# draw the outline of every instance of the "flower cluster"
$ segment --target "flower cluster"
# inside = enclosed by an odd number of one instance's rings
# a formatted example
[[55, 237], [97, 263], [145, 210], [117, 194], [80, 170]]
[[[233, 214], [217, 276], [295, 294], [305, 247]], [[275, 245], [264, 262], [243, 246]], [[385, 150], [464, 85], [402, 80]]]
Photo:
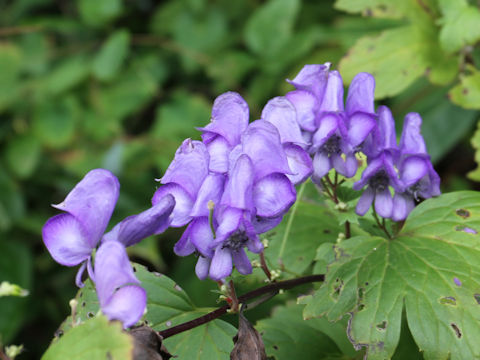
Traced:
[[[167, 194], [175, 196], [176, 204], [172, 214], [171, 226], [178, 227], [188, 225], [180, 240], [176, 243], [174, 250], [178, 255], [185, 256], [196, 252], [199, 256], [195, 272], [200, 279], [209, 277], [215, 280], [223, 279], [231, 274], [233, 264], [241, 274], [250, 274], [253, 268], [243, 248], [258, 254], [264, 249], [258, 235], [276, 226], [296, 199], [295, 184], [306, 179], [311, 174], [311, 159], [298, 143], [303, 144], [293, 106], [285, 100], [275, 99], [265, 107], [262, 118], [249, 124], [249, 109], [244, 99], [238, 93], [228, 92], [218, 97], [214, 102], [211, 121], [202, 131], [202, 141], [185, 140], [177, 151], [173, 161], [160, 181], [163, 185], [155, 193], [152, 200], [154, 205]], [[297, 139], [292, 134], [292, 129], [296, 129]], [[288, 119], [288, 110], [293, 117]]]
[[[86, 267], [91, 279], [95, 284], [102, 312], [112, 320], [121, 320], [126, 328], [136, 323], [143, 314], [146, 306], [146, 294], [133, 273], [125, 248], [137, 243], [146, 237], [164, 231], [169, 225], [171, 213], [175, 205], [173, 196], [166, 196], [158, 201], [155, 206], [139, 214], [128, 217], [119, 223], [108, 233], [104, 234], [118, 198], [120, 185], [117, 178], [108, 170], [96, 169], [91, 171], [78, 183], [61, 204], [53, 206], [64, 212], [49, 219], [44, 226], [42, 232], [44, 242], [52, 257], [59, 263], [66, 266], [74, 266], [81, 265], [76, 277], [76, 282], [79, 287], [84, 287], [81, 279]], [[92, 263], [92, 254], [96, 249], [94, 267]]]
[[[286, 97], [295, 107], [299, 124], [309, 152], [313, 158], [313, 171], [312, 180], [321, 186], [321, 180], [333, 168], [340, 174], [348, 178], [355, 176], [358, 165], [356, 153], [363, 152], [367, 157], [368, 166], [364, 171], [360, 180], [352, 186], [356, 191], [366, 187], [356, 207], [357, 214], [364, 215], [373, 203], [375, 211], [384, 218], [390, 218], [396, 221], [404, 220], [420, 198], [426, 199], [440, 194], [439, 184], [440, 180], [432, 165], [422, 136], [420, 132], [421, 118], [418, 113], [411, 113], [406, 116], [399, 147], [397, 146], [394, 121], [390, 110], [385, 106], [380, 106], [375, 113], [374, 102], [375, 81], [372, 75], [365, 73], [360, 73], [354, 77], [350, 85], [345, 105], [343, 101], [343, 81], [338, 71], [329, 71], [329, 63], [322, 65], [306, 65], [290, 83], [295, 86], [296, 90], [288, 93]], [[390, 187], [396, 192], [392, 198]]]

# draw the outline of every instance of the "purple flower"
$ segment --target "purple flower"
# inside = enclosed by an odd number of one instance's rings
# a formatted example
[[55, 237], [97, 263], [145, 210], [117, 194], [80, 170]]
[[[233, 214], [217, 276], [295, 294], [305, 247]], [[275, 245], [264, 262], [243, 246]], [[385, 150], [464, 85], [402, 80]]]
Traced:
[[293, 81], [289, 81], [298, 89], [287, 94], [286, 97], [295, 107], [303, 141], [309, 143], [308, 150], [313, 156], [313, 180], [318, 183], [332, 168], [346, 177], [352, 177], [358, 168], [355, 153], [361, 150], [368, 135], [372, 132], [376, 125], [373, 99], [375, 83], [373, 77], [366, 73], [360, 73], [353, 80], [350, 86], [345, 109], [343, 103], [343, 84], [342, 79], [338, 71], [328, 71], [330, 64], [326, 65], [306, 66]]
[[[137, 215], [128, 217], [118, 224], [108, 233], [104, 234], [119, 195], [119, 184], [117, 178], [109, 171], [102, 169], [96, 169], [91, 171], [76, 185], [63, 202], [55, 207], [66, 212], [48, 219], [42, 230], [43, 240], [52, 257], [62, 265], [71, 266], [82, 264], [76, 276], [76, 284], [80, 287], [84, 287], [81, 278], [85, 268], [96, 285], [102, 311], [111, 319], [120, 319], [126, 328], [136, 322], [143, 313], [144, 306], [140, 308], [139, 304], [144, 303], [145, 293], [139, 286], [125, 286], [131, 283], [139, 284], [127, 266], [129, 261], [123, 247], [133, 245], [146, 237], [163, 231], [170, 222], [170, 216], [175, 204], [174, 198], [168, 195], [159, 200], [155, 206]], [[92, 252], [102, 240], [95, 262], [95, 269], [92, 268], [91, 259]], [[114, 290], [125, 285], [119, 290]]]
[[426, 199], [431, 197], [440, 195], [440, 179], [438, 175], [435, 171], [426, 150], [426, 146], [420, 131], [422, 120], [418, 113], [410, 113], [406, 115], [400, 143], [398, 166], [402, 187], [402, 191], [395, 194], [394, 201], [394, 205], [393, 220], [398, 221], [406, 219], [406, 218], [420, 198]]
[[284, 151], [287, 157], [288, 165], [293, 173], [286, 176], [291, 180], [293, 184], [297, 184], [306, 180], [312, 174], [312, 161], [308, 153], [304, 150], [307, 145], [302, 135], [300, 126], [297, 117], [297, 111], [291, 102], [285, 97], [276, 97], [269, 101], [264, 108], [262, 112], [262, 119], [272, 124], [277, 128]]
[[398, 156], [398, 152], [396, 144], [394, 120], [389, 109], [384, 106], [378, 107], [378, 126], [365, 142], [364, 150], [367, 154], [368, 158], [368, 166], [364, 171], [360, 180], [353, 184], [353, 189], [359, 190], [367, 186], [356, 206], [356, 213], [364, 216], [373, 202], [376, 213], [385, 218], [391, 218], [393, 213], [393, 199], [389, 189], [391, 185], [397, 192], [402, 190], [395, 167], [395, 160]]
[[114, 241], [109, 241], [102, 244], [97, 251], [95, 258], [95, 284], [100, 305], [102, 312], [111, 320], [120, 320], [125, 328], [129, 327], [135, 324], [142, 316], [146, 307], [146, 293], [135, 276], [129, 261], [125, 248], [120, 242]]

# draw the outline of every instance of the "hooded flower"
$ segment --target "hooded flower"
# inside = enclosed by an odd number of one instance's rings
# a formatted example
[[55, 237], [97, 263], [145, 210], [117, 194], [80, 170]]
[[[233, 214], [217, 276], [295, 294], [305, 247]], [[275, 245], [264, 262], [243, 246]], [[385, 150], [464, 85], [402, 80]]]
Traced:
[[398, 155], [398, 150], [396, 145], [394, 120], [389, 109], [384, 106], [378, 107], [378, 126], [366, 141], [365, 148], [365, 152], [370, 155], [368, 158], [368, 166], [364, 171], [360, 180], [353, 184], [353, 189], [359, 190], [367, 186], [357, 204], [355, 212], [359, 215], [365, 215], [373, 202], [376, 213], [385, 218], [391, 218], [393, 214], [393, 199], [389, 187], [393, 187], [395, 191], [401, 191], [402, 187], [398, 179], [397, 172], [395, 168], [395, 160]]
[[299, 125], [302, 131], [302, 138], [310, 145], [306, 148], [313, 156], [313, 180], [318, 183], [332, 168], [346, 177], [352, 177], [357, 169], [357, 161], [354, 154], [362, 149], [364, 141], [376, 126], [373, 99], [375, 83], [373, 77], [366, 73], [360, 73], [353, 80], [350, 86], [345, 109], [343, 103], [343, 84], [342, 79], [338, 71], [329, 71], [329, 63], [312, 68], [305, 66], [294, 80], [290, 82], [298, 89], [287, 94], [286, 98], [295, 106]]
[[440, 179], [438, 175], [435, 171], [426, 150], [426, 146], [420, 131], [422, 120], [418, 113], [408, 113], [405, 118], [400, 144], [398, 166], [402, 191], [395, 194], [394, 201], [394, 205], [393, 220], [398, 221], [406, 219], [406, 218], [420, 198], [426, 199], [431, 197], [440, 195]]
[[146, 293], [135, 276], [129, 261], [124, 245], [116, 241], [109, 241], [102, 244], [97, 251], [95, 258], [95, 284], [100, 305], [102, 312], [111, 320], [120, 320], [125, 328], [132, 326], [140, 319], [145, 310], [147, 297]]
[[[101, 307], [105, 314], [111, 319], [118, 319], [124, 322], [124, 326], [129, 326], [138, 320], [137, 313], [143, 314], [144, 305], [140, 311], [137, 305], [143, 301], [137, 297], [144, 296], [144, 291], [136, 289], [131, 291], [127, 289], [121, 291], [113, 290], [127, 283], [124, 279], [128, 279], [128, 283], [140, 283], [132, 276], [128, 275], [126, 263], [130, 266], [124, 248], [134, 244], [146, 237], [163, 231], [170, 223], [170, 216], [175, 204], [174, 198], [168, 195], [163, 198], [153, 207], [137, 215], [128, 217], [118, 224], [108, 233], [104, 234], [119, 195], [119, 184], [117, 178], [108, 170], [96, 169], [91, 171], [78, 183], [61, 204], [53, 206], [65, 212], [48, 219], [42, 230], [43, 240], [48, 250], [54, 259], [62, 265], [71, 266], [82, 264], [76, 276], [76, 284], [82, 288], [81, 277], [86, 267], [91, 278], [96, 284]], [[91, 263], [91, 253], [102, 242], [96, 258], [94, 270]], [[111, 290], [104, 290], [110, 286]], [[105, 249], [115, 249], [110, 251]]]

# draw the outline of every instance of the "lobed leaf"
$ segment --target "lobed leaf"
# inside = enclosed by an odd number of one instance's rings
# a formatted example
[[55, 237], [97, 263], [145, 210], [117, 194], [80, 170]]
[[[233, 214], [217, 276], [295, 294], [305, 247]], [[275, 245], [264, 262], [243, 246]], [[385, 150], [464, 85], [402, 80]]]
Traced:
[[314, 295], [302, 298], [300, 302], [307, 305], [304, 310], [304, 318], [324, 316], [331, 321], [337, 321], [347, 315], [351, 316], [348, 331], [349, 336], [356, 349], [366, 347], [368, 359], [384, 359], [392, 356], [399, 341], [403, 307], [405, 307], [408, 324], [414, 339], [426, 359], [472, 359], [480, 356], [480, 345], [476, 339], [480, 326], [480, 223], [480, 193], [465, 191], [447, 194], [425, 201], [411, 213], [402, 231], [391, 240], [376, 236], [359, 236], [346, 240], [335, 246], [335, 261], [329, 265], [326, 281]]
[[480, 71], [472, 66], [469, 66], [470, 74], [460, 74], [460, 83], [453, 87], [448, 94], [451, 101], [456, 104], [464, 108], [469, 109], [480, 109]]

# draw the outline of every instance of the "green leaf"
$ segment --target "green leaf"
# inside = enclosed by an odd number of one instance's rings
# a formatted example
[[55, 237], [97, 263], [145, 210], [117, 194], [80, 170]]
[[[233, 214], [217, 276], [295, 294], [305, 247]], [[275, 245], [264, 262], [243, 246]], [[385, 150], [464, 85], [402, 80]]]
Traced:
[[293, 27], [298, 13], [300, 9], [300, 2], [297, 0], [270, 0], [258, 8], [248, 20], [245, 28], [244, 37], [247, 45], [252, 52], [262, 55], [267, 55], [273, 53], [287, 42], [292, 35], [293, 31]]
[[[157, 331], [165, 329], [201, 316], [214, 309], [207, 308], [197, 308], [182, 288], [171, 279], [162, 274], [149, 272], [144, 266], [133, 264], [136, 277], [141, 281], [141, 285], [147, 292], [147, 312], [144, 318], [148, 325]], [[177, 356], [181, 359], [229, 359], [229, 354], [233, 347], [233, 337], [236, 333], [236, 329], [224, 321], [218, 319], [193, 329], [176, 335], [166, 339], [164, 343], [169, 352]], [[78, 303], [74, 323], [82, 323], [98, 313], [99, 307], [98, 300], [92, 283], [89, 279], [77, 294], [76, 299]], [[70, 315], [61, 326], [61, 330], [66, 332], [72, 327], [72, 318]]]
[[445, 10], [443, 19], [441, 21], [443, 25], [440, 34], [440, 41], [443, 49], [448, 53], [452, 53], [460, 51], [462, 48], [468, 45], [474, 45], [480, 38], [480, 12], [477, 7], [468, 5], [462, 1], [453, 1], [449, 6], [448, 10], [444, 9]]
[[113, 20], [121, 14], [123, 10], [122, 0], [104, 0], [100, 1], [92, 0], [78, 0], [78, 7], [82, 20], [87, 24], [91, 26], [99, 27], [104, 26]]
[[30, 177], [37, 165], [40, 158], [41, 147], [39, 141], [31, 134], [25, 134], [27, 135], [18, 136], [8, 142], [5, 153], [6, 161], [11, 171], [19, 177], [24, 178]]
[[298, 192], [297, 200], [279, 226], [264, 235], [263, 238], [268, 239], [269, 245], [265, 252], [266, 259], [271, 267], [297, 275], [303, 274], [313, 262], [316, 250], [321, 243], [328, 242], [335, 242], [339, 233], [343, 231], [334, 217], [324, 206], [302, 200], [304, 184]]
[[335, 8], [349, 13], [360, 13], [367, 14], [370, 16], [377, 17], [398, 18], [405, 14], [405, 7], [409, 7], [409, 1], [394, 2], [387, 0], [337, 0], [334, 5]]
[[430, 81], [436, 84], [445, 84], [452, 81], [457, 72], [457, 60], [453, 57], [446, 57], [441, 50], [438, 43], [437, 34], [434, 27], [430, 28], [427, 24], [420, 25], [414, 24], [385, 31], [379, 36], [361, 38], [341, 61], [339, 66], [345, 81], [350, 82], [357, 73], [364, 71], [369, 72], [376, 77], [376, 86], [375, 97], [379, 99], [384, 97], [393, 96], [403, 91], [417, 79], [424, 74], [428, 74]]
[[476, 69], [472, 66], [469, 66], [470, 74], [467, 75], [463, 74], [460, 75], [460, 83], [451, 89], [449, 93], [449, 97], [452, 102], [464, 108], [469, 109], [480, 109], [480, 71]]
[[76, 86], [87, 78], [90, 71], [90, 66], [88, 60], [82, 56], [77, 56], [73, 57], [70, 57], [63, 61], [53, 68], [55, 69], [44, 77], [43, 83], [40, 86], [41, 95], [58, 95]]
[[130, 33], [126, 30], [118, 30], [110, 35], [94, 59], [92, 65], [93, 74], [100, 80], [104, 81], [108, 81], [113, 79], [120, 69], [129, 52], [130, 38]]
[[[17, 242], [8, 242], [3, 239], [0, 242], [0, 280], [16, 284], [27, 290], [32, 290], [33, 259], [29, 249], [24, 244]], [[28, 314], [28, 306], [31, 297], [24, 298], [12, 297], [0, 297], [0, 338], [3, 343], [9, 343], [21, 327], [26, 319]]]
[[41, 360], [76, 359], [102, 360], [109, 359], [132, 359], [133, 347], [133, 339], [126, 333], [122, 331], [122, 327], [120, 322], [114, 322], [110, 323], [105, 316], [100, 316], [89, 320], [82, 324], [75, 327], [68, 331], [61, 337], [52, 343], [43, 356]]
[[480, 121], [477, 125], [477, 129], [474, 134], [471, 140], [471, 143], [473, 147], [476, 151], [475, 152], [475, 161], [477, 164], [477, 168], [469, 172], [467, 175], [469, 178], [475, 181], [480, 182]]
[[478, 233], [480, 229], [480, 193], [467, 191], [447, 194], [423, 202], [410, 214], [402, 231], [392, 240], [371, 236], [360, 236], [345, 240], [335, 246], [336, 260], [329, 265], [326, 281], [313, 296], [303, 297], [300, 301], [305, 304], [304, 318], [324, 316], [331, 321], [337, 321], [349, 313], [352, 317], [349, 329], [351, 339], [357, 348], [366, 347], [369, 359], [391, 358], [399, 341], [403, 306], [405, 306], [409, 327], [416, 342], [426, 359], [472, 359], [480, 356], [480, 345], [477, 340], [477, 335], [480, 330], [480, 241]]
[[120, 120], [138, 111], [156, 94], [159, 84], [166, 78], [167, 72], [165, 65], [157, 55], [149, 54], [148, 55], [140, 56], [135, 59], [126, 70], [111, 83], [92, 92], [93, 105], [102, 118], [110, 118]]
[[172, 94], [171, 100], [159, 106], [156, 111], [155, 122], [151, 133], [159, 147], [159, 155], [157, 160], [161, 169], [166, 169], [170, 163], [180, 143], [186, 138], [190, 138], [198, 136], [195, 132], [195, 127], [206, 125], [210, 118], [211, 106], [202, 96], [187, 93], [182, 91], [178, 91]]
[[73, 97], [59, 99], [55, 102], [51, 101], [43, 103], [36, 108], [33, 121], [33, 130], [37, 138], [45, 145], [56, 148], [62, 148], [68, 146], [75, 133], [76, 124], [79, 116], [80, 106], [77, 99]]
[[20, 74], [22, 60], [23, 58], [22, 54], [19, 48], [12, 44], [3, 42], [5, 43], [0, 43], [0, 112], [6, 108], [15, 99], [18, 94], [19, 89], [18, 78]]
[[335, 356], [339, 357], [343, 354], [350, 356], [355, 356], [356, 352], [347, 337], [346, 330], [346, 323], [337, 323], [333, 324], [324, 319], [318, 319], [304, 320], [302, 316], [302, 307], [295, 304], [291, 304], [286, 306], [280, 306], [275, 308], [270, 318], [265, 319], [258, 321], [255, 327], [262, 335], [266, 350], [267, 356], [271, 356], [278, 360], [284, 360], [298, 358], [300, 355], [303, 360], [310, 360], [324, 359], [328, 356], [335, 358]]
[[6, 170], [0, 166], [0, 233], [9, 229], [13, 224], [16, 221], [23, 218], [25, 214], [25, 207], [23, 194], [14, 182], [9, 176]]
[[[148, 294], [146, 319], [151, 327], [156, 330], [162, 330], [196, 318], [205, 314], [213, 309], [196, 308], [188, 296], [174, 281], [163, 275], [149, 272], [144, 268], [135, 264], [136, 274]], [[177, 356], [181, 359], [229, 359], [229, 354], [233, 347], [233, 337], [236, 333], [236, 329], [231, 325], [218, 319], [186, 332], [181, 333], [166, 339], [164, 343], [169, 352]]]

